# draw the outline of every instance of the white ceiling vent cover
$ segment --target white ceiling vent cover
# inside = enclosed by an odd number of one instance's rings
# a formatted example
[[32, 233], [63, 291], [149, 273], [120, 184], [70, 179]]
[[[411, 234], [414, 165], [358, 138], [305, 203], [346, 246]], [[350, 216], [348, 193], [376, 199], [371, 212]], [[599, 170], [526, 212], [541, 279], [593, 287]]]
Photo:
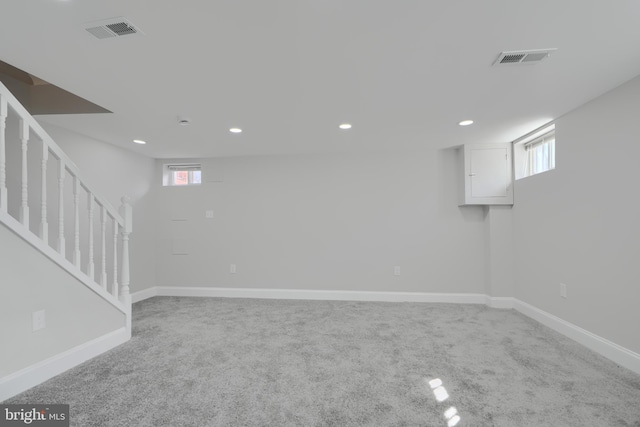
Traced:
[[90, 22], [84, 24], [84, 29], [97, 38], [100, 39], [110, 38], [128, 35], [142, 35], [143, 33], [127, 19], [123, 17], [117, 17], [104, 20]]
[[544, 49], [521, 51], [509, 51], [500, 53], [493, 65], [517, 64], [534, 63], [541, 61], [548, 57], [558, 49], [552, 48], [550, 49]]

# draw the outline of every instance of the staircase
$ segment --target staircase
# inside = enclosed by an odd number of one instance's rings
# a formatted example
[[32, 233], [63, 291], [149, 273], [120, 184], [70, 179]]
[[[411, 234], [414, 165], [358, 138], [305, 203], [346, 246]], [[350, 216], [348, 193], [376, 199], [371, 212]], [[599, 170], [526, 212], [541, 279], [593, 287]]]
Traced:
[[127, 337], [131, 337], [131, 300], [129, 288], [129, 236], [132, 230], [132, 208], [125, 196], [118, 211], [85, 182], [76, 166], [4, 85], [0, 82], [0, 222], [99, 296], [125, 315]]

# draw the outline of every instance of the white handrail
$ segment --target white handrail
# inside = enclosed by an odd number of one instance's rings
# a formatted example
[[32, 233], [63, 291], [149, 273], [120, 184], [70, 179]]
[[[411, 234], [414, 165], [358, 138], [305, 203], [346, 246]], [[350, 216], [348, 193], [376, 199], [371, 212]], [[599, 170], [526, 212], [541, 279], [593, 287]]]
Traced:
[[[132, 211], [128, 199], [123, 197], [119, 212], [83, 180], [79, 169], [7, 88], [0, 82], [0, 220], [15, 232], [86, 284], [97, 293], [127, 314], [127, 323], [130, 332], [131, 301], [129, 291], [129, 235], [132, 229]], [[7, 160], [8, 146], [15, 153], [20, 153], [20, 173], [7, 179]], [[100, 211], [100, 236], [99, 247], [95, 249], [94, 228], [94, 204]], [[57, 194], [48, 192], [55, 190], [47, 183], [47, 169], [57, 165]], [[31, 232], [29, 206], [36, 203], [38, 196], [40, 204], [32, 211], [39, 214], [38, 223], [34, 223], [37, 235]], [[28, 178], [39, 172], [40, 191], [30, 195]], [[49, 246], [49, 218], [57, 228], [55, 248]], [[72, 195], [70, 204], [66, 206], [65, 177], [68, 172], [73, 180], [67, 185]], [[37, 167], [29, 163], [33, 160], [32, 147], [39, 139], [43, 146], [37, 145], [39, 158]], [[84, 254], [81, 246], [82, 218], [89, 224], [85, 227], [87, 242]], [[97, 281], [95, 275], [95, 256], [99, 256], [100, 268]], [[81, 207], [80, 199], [85, 193], [88, 201], [85, 209]], [[16, 132], [8, 132], [8, 127], [17, 122], [19, 126]], [[57, 209], [49, 209], [48, 200], [57, 201]], [[108, 237], [106, 231], [108, 222], [114, 233]], [[65, 212], [68, 216], [71, 226], [65, 226]], [[13, 141], [7, 135], [17, 135], [18, 139]], [[54, 156], [54, 165], [47, 163], [52, 159], [50, 155]], [[73, 245], [67, 252], [67, 241]]]

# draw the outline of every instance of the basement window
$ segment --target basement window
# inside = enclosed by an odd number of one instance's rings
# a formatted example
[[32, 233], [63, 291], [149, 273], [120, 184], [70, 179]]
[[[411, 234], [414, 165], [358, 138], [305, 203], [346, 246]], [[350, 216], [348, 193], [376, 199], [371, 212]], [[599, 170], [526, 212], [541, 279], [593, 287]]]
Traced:
[[165, 164], [163, 170], [163, 186], [180, 186], [199, 185], [202, 181], [201, 164], [189, 163], [191, 164]]
[[555, 149], [555, 125], [553, 124], [536, 130], [515, 141], [514, 144], [514, 153], [515, 171], [516, 179], [520, 179], [555, 169], [556, 162]]

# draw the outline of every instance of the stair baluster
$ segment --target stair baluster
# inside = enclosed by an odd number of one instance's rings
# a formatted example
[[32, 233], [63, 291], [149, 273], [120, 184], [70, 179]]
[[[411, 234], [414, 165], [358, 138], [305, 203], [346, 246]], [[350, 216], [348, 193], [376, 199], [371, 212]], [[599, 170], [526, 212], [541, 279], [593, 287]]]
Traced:
[[73, 190], [74, 198], [74, 241], [73, 264], [79, 269], [81, 264], [80, 241], [80, 218], [79, 209], [80, 187], [80, 182], [77, 176], [74, 176], [74, 186]]
[[114, 218], [113, 223], [113, 232], [114, 230], [113, 239], [113, 274], [112, 293], [114, 297], [118, 298], [119, 291], [118, 286], [118, 249], [119, 227], [118, 223]]
[[106, 252], [106, 235], [107, 213], [106, 208], [102, 205], [101, 214], [101, 257], [102, 259], [101, 264], [100, 285], [106, 289], [107, 285], [107, 268], [106, 261], [107, 263]]
[[47, 145], [43, 140], [42, 147], [41, 178], [41, 218], [39, 230], [39, 236], [47, 245], [49, 241], [48, 236], [47, 207], [47, 167], [49, 150]]
[[19, 214], [19, 221], [29, 230], [29, 217], [28, 194], [28, 165], [27, 155], [29, 135], [29, 125], [25, 120], [21, 119], [19, 129], [19, 137], [21, 141], [22, 155], [22, 174], [21, 197], [21, 204]]
[[90, 191], [88, 194], [88, 219], [89, 217], [88, 226], [88, 255], [87, 274], [91, 279], [91, 280], [95, 281], [95, 275], [94, 252], [94, 196]]
[[58, 177], [58, 238], [57, 249], [60, 254], [65, 258], [66, 251], [66, 247], [64, 229], [64, 184], [66, 169], [64, 161], [61, 157], [59, 160]]

